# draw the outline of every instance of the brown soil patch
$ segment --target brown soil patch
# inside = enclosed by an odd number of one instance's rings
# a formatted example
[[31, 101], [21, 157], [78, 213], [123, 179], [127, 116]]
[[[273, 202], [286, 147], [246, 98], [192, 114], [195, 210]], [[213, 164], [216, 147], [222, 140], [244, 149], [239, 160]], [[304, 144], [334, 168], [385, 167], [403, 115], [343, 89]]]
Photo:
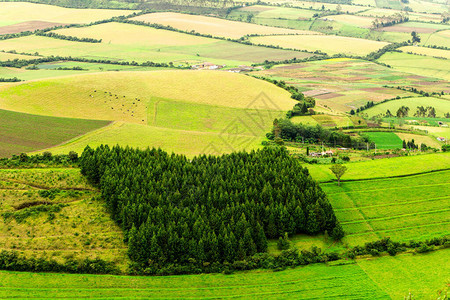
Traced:
[[258, 7], [250, 6], [248, 7], [242, 8], [239, 10], [244, 11], [250, 11], [259, 12], [273, 10], [276, 8], [266, 7]]
[[407, 78], [414, 79], [422, 79], [426, 78], [426, 77], [418, 75], [410, 75], [412, 76], [407, 76]]
[[313, 97], [316, 96], [320, 95], [334, 92], [334, 91], [327, 89], [316, 89], [312, 90], [303, 92], [304, 95]]
[[436, 83], [437, 82], [422, 81], [420, 82], [416, 82], [413, 84], [424, 85], [435, 85]]
[[299, 69], [307, 67], [304, 65], [297, 65], [293, 64], [295, 65], [289, 65], [276, 68], [278, 69], [282, 69], [286, 70]]
[[397, 32], [409, 33], [413, 31], [415, 31], [418, 33], [432, 33], [438, 30], [431, 28], [409, 27], [397, 26], [391, 26], [389, 27], [383, 27], [385, 28], [381, 29], [382, 31]]
[[324, 94], [316, 96], [316, 98], [324, 100], [327, 99], [334, 98], [342, 96], [344, 96], [343, 94], [335, 93], [327, 93], [329, 94]]
[[0, 35], [6, 34], [21, 33], [19, 32], [30, 31], [39, 30], [49, 28], [56, 26], [67, 25], [67, 24], [62, 23], [58, 23], [39, 21], [26, 21], [28, 22], [24, 22], [16, 24], [5, 26], [0, 27]]

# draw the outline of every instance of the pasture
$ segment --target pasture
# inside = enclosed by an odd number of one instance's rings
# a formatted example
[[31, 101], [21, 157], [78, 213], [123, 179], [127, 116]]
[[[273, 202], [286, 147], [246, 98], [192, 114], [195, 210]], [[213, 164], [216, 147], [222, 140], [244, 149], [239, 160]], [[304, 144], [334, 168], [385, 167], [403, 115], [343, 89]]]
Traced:
[[313, 51], [321, 51], [331, 55], [340, 53], [350, 55], [360, 55], [362, 56], [378, 50], [388, 44], [388, 43], [362, 39], [338, 36], [318, 35], [306, 35], [288, 36], [279, 35], [275, 36], [250, 37], [250, 41], [261, 44], [279, 46], [283, 48]]
[[372, 141], [375, 143], [377, 149], [399, 149], [403, 148], [402, 145], [402, 140], [393, 132], [364, 132], [364, 135], [367, 135], [370, 139]]
[[[0, 212], [0, 248], [6, 250], [14, 250], [28, 257], [51, 259], [63, 263], [68, 259], [100, 258], [113, 262], [124, 271], [127, 263], [126, 246], [123, 242], [123, 233], [110, 218], [101, 200], [91, 200], [98, 193], [90, 187], [77, 169], [50, 168], [38, 169], [6, 169], [0, 170], [0, 184], [2, 191], [0, 198], [1, 207]], [[27, 203], [36, 203], [38, 202], [48, 202], [47, 207], [55, 208], [51, 211], [39, 210], [39, 206], [26, 207]], [[55, 198], [48, 198], [41, 192], [49, 189], [60, 189], [53, 193]]]
[[424, 255], [403, 254], [392, 257], [387, 256], [374, 259], [359, 259], [354, 263], [328, 265], [318, 264], [275, 272], [267, 271], [259, 271], [243, 272], [230, 275], [214, 274], [156, 277], [61, 274], [53, 274], [0, 271], [3, 287], [0, 291], [0, 297], [11, 297], [24, 298], [28, 297], [45, 298], [50, 292], [55, 299], [85, 298], [98, 299], [117, 297], [167, 298], [176, 297], [206, 298], [247, 298], [286, 299], [297, 298], [308, 299], [328, 297], [339, 299], [401, 299], [410, 293], [423, 300], [437, 295], [437, 291], [444, 288], [449, 272], [444, 268], [435, 268], [446, 264], [449, 258], [449, 250], [443, 250]]
[[417, 110], [417, 106], [425, 106], [423, 107], [431, 106], [435, 108], [436, 112], [436, 117], [444, 118], [444, 113], [450, 112], [450, 101], [446, 99], [434, 97], [414, 97], [412, 98], [407, 98], [396, 100], [389, 101], [374, 106], [364, 111], [369, 117], [376, 116], [385, 116], [387, 109], [393, 114], [391, 115], [396, 115], [397, 110], [402, 106], [406, 106], [409, 107], [409, 116], [413, 117]]
[[444, 30], [446, 31], [442, 31], [436, 32], [431, 35], [430, 35], [428, 39], [424, 39], [421, 43], [426, 46], [431, 46], [435, 45], [436, 46], [449, 47], [450, 30]]
[[422, 240], [449, 234], [449, 228], [450, 218], [448, 205], [446, 205], [450, 199], [450, 183], [444, 179], [450, 177], [450, 170], [399, 178], [389, 178], [363, 181], [343, 182], [340, 187], [335, 183], [325, 183], [320, 185], [327, 194], [337, 216], [346, 234], [343, 241], [353, 246], [385, 237], [390, 237], [396, 241]]
[[2, 2], [0, 5], [0, 14], [2, 17], [2, 22], [8, 22], [8, 25], [31, 21], [38, 21], [55, 23], [74, 24], [81, 24], [88, 23], [100, 20], [108, 19], [115, 16], [127, 15], [138, 11], [126, 10], [100, 9], [83, 9], [65, 8], [56, 6], [23, 2]]
[[415, 134], [403, 133], [397, 132], [396, 134], [401, 140], [410, 141], [414, 140], [415, 144], [420, 146], [422, 143], [428, 146], [428, 147], [432, 147], [437, 149], [441, 149], [441, 145], [436, 139], [436, 138], [428, 136], [429, 135], [421, 135]]
[[29, 152], [57, 145], [75, 137], [107, 125], [107, 121], [88, 120], [68, 118], [61, 118], [33, 115], [4, 110], [0, 110], [0, 157], [9, 157], [14, 154], [18, 155], [23, 152]]
[[224, 37], [237, 39], [250, 34], [255, 35], [290, 34], [318, 34], [314, 32], [295, 30], [265, 26], [248, 23], [225, 20], [217, 18], [168, 12], [161, 13], [154, 13], [138, 16], [131, 19], [134, 20], [165, 25], [174, 27], [174, 28], [186, 31], [193, 31], [214, 36]]

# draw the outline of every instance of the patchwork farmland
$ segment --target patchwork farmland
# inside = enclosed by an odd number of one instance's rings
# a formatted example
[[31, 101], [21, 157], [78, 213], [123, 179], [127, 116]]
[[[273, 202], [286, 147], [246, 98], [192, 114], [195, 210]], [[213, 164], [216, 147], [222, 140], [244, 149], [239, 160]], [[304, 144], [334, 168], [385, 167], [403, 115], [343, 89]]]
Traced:
[[447, 299], [450, 274], [448, 267], [450, 176], [450, 28], [447, 2], [439, 0], [233, 1], [183, 1], [37, 0], [32, 2], [0, 2], [0, 298], [129, 298], [400, 299]]

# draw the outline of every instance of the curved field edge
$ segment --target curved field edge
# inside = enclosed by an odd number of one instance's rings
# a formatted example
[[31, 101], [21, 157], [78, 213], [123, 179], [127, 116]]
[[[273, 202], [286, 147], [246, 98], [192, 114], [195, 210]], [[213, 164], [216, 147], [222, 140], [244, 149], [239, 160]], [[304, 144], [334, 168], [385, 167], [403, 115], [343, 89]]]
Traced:
[[110, 121], [105, 121], [82, 119], [51, 117], [35, 115], [4, 110], [0, 109], [0, 157], [8, 157], [15, 154], [19, 154], [23, 152], [29, 152], [51, 147], [57, 145], [73, 138], [79, 136], [107, 125]]
[[[362, 180], [392, 177], [396, 177], [423, 173], [442, 170], [446, 170], [450, 168], [450, 153], [437, 153], [431, 154], [398, 157], [382, 159], [377, 159], [361, 162], [348, 163], [344, 164], [347, 168], [347, 172], [342, 177], [342, 181]], [[322, 165], [318, 164], [314, 165], [309, 164], [303, 166], [307, 167], [312, 177], [320, 182], [329, 182], [337, 180], [330, 170], [330, 165]]]
[[211, 298], [243, 298], [288, 299], [293, 297], [304, 299], [332, 298], [337, 299], [401, 299], [410, 292], [417, 298], [424, 299], [437, 295], [437, 291], [444, 288], [450, 274], [448, 269], [436, 266], [444, 266], [450, 257], [450, 250], [441, 250], [423, 255], [404, 254], [393, 257], [365, 258], [334, 265], [317, 264], [277, 272], [263, 271], [240, 272], [231, 275], [211, 274], [155, 277], [93, 275], [55, 274], [50, 273], [0, 272], [2, 283], [0, 290], [0, 297], [28, 298], [46, 298], [51, 293], [53, 299], [88, 298], [95, 299], [118, 298]]

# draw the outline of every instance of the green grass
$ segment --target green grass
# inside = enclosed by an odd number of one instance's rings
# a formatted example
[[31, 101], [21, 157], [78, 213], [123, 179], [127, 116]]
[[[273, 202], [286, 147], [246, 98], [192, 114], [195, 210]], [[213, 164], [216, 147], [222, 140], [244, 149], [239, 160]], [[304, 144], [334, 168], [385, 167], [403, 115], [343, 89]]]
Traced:
[[424, 255], [399, 255], [395, 257], [384, 257], [373, 259], [360, 259], [354, 264], [328, 266], [319, 264], [276, 272], [264, 271], [257, 271], [237, 273], [232, 275], [211, 274], [180, 276], [152, 277], [105, 276], [91, 275], [50, 274], [0, 271], [2, 282], [0, 297], [29, 298], [47, 298], [51, 292], [53, 299], [68, 298], [78, 298], [103, 299], [120, 297], [125, 299], [146, 298], [249, 298], [272, 299], [320, 299], [324, 298], [343, 299], [401, 299], [410, 292], [418, 299], [427, 299], [436, 295], [437, 291], [443, 288], [449, 275], [445, 265], [449, 258], [449, 250], [443, 250]]
[[415, 97], [409, 98], [389, 101], [375, 106], [363, 111], [370, 117], [380, 115], [385, 116], [387, 109], [395, 116], [397, 111], [401, 106], [406, 106], [410, 108], [409, 114], [413, 119], [418, 106], [425, 106], [423, 107], [431, 106], [435, 108], [437, 117], [443, 118], [445, 113], [450, 112], [450, 100], [442, 98], [430, 97]]
[[[110, 218], [101, 200], [92, 200], [93, 196], [97, 195], [97, 191], [87, 184], [86, 178], [82, 177], [78, 169], [52, 168], [38, 169], [6, 169], [0, 170], [0, 214], [8, 213], [30, 215], [23, 220], [12, 217], [6, 218], [0, 215], [0, 250], [14, 250], [28, 257], [51, 259], [63, 263], [68, 259], [100, 258], [113, 262], [124, 271], [127, 263], [126, 246], [123, 242], [123, 234]], [[18, 205], [35, 202], [36, 201], [49, 201], [54, 205], [61, 204], [65, 205], [59, 212], [55, 212], [53, 218], [46, 212], [28, 214], [27, 210], [33, 212], [34, 207], [17, 210]], [[65, 189], [59, 192], [54, 199], [44, 198], [39, 192], [50, 188]]]
[[390, 237], [397, 241], [422, 240], [445, 235], [450, 233], [449, 229], [450, 219], [449, 209], [446, 204], [450, 199], [450, 183], [443, 178], [449, 178], [450, 171], [443, 171], [434, 173], [398, 178], [391, 178], [365, 181], [343, 182], [340, 187], [333, 183], [320, 184], [327, 194], [338, 218], [342, 225], [346, 234], [343, 241], [352, 246], [386, 237]]
[[0, 157], [8, 157], [14, 154], [19, 154], [23, 152], [28, 152], [50, 147], [64, 142], [75, 137], [107, 125], [108, 121], [85, 120], [81, 119], [61, 118], [33, 115], [3, 110], [0, 110]]
[[[348, 169], [341, 179], [345, 180], [352, 180], [378, 178], [383, 178], [395, 176], [401, 176], [411, 174], [415, 174], [450, 168], [450, 153], [435, 153], [437, 154], [432, 154], [408, 156], [366, 161], [362, 162], [346, 163]], [[320, 182], [335, 180], [335, 177], [329, 169], [330, 165], [305, 165], [313, 178]]]
[[379, 60], [381, 62], [387, 64], [400, 71], [415, 74], [422, 76], [427, 76], [444, 79], [446, 80], [450, 80], [450, 61], [426, 56], [421, 56], [412, 54], [393, 52], [388, 52], [382, 56]]
[[402, 141], [395, 133], [391, 132], [364, 132], [364, 136], [365, 135], [369, 136], [370, 140], [374, 142], [376, 144], [376, 148], [379, 149], [401, 149], [402, 147]]

